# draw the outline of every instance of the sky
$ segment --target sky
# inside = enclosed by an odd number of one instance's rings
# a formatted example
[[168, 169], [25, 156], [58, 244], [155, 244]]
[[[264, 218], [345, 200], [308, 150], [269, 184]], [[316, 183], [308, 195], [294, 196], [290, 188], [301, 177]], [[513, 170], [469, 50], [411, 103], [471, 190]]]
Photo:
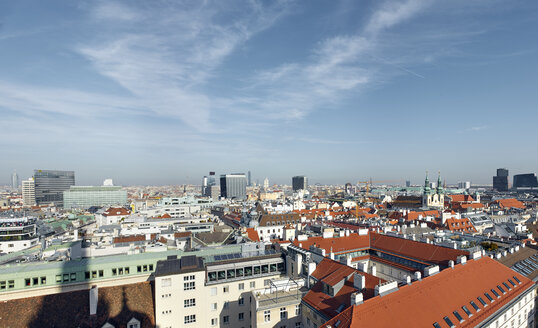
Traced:
[[426, 170], [436, 177], [439, 170], [448, 184], [466, 180], [477, 184], [490, 183], [497, 167], [507, 167], [511, 174], [538, 172], [538, 107], [538, 1], [465, 0], [434, 0], [366, 1], [362, 0], [186, 1], [46, 1], [8, 0], [0, 2], [0, 182], [7, 184], [14, 169], [22, 179], [31, 176], [34, 169], [75, 170], [78, 185], [100, 184], [107, 177], [122, 185], [200, 184], [202, 175], [252, 171], [253, 180], [290, 184], [293, 175], [308, 175], [310, 183], [334, 184], [364, 180], [421, 183]]

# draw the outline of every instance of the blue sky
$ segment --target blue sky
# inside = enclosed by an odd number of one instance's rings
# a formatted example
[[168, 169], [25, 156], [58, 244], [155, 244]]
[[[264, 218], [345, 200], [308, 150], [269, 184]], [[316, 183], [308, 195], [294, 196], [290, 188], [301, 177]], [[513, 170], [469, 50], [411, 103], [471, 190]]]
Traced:
[[269, 177], [272, 183], [289, 183], [292, 175], [307, 174], [312, 183], [342, 183], [366, 179], [422, 182], [425, 170], [440, 171], [450, 184], [467, 179], [477, 183], [490, 183], [497, 167], [508, 167], [513, 174], [538, 171], [538, 151], [536, 130], [538, 94], [538, 1], [463, 0], [349, 1], [18, 1], [0, 1], [0, 144], [3, 157], [0, 168], [6, 184], [14, 168], [22, 178], [30, 176], [35, 168], [76, 170], [77, 184], [96, 184], [109, 176], [122, 185], [198, 183], [210, 169], [219, 173], [252, 171], [254, 180]]

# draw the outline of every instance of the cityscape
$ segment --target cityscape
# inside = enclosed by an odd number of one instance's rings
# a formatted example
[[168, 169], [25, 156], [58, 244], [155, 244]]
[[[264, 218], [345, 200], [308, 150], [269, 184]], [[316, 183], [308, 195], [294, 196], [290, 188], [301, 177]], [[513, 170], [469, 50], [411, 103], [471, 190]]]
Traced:
[[485, 328], [538, 328], [538, 142], [534, 127], [538, 121], [538, 1], [397, 0], [361, 1], [244, 0], [60, 1], [0, 1], [0, 144], [0, 327], [61, 328], [370, 328], [374, 327]]

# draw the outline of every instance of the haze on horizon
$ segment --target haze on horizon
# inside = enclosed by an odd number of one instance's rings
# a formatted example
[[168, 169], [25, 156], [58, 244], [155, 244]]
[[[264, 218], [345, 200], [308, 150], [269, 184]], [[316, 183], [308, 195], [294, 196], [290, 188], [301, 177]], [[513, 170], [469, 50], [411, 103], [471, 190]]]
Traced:
[[536, 133], [538, 93], [538, 2], [489, 0], [315, 1], [72, 1], [1, 1], [0, 5], [0, 140], [2, 152], [0, 184], [7, 184], [14, 169], [22, 179], [29, 177], [35, 168], [75, 170], [77, 184], [100, 184], [104, 178], [113, 178], [117, 185], [199, 184], [208, 171], [223, 173], [252, 171], [253, 181], [269, 178], [272, 183], [290, 183], [292, 175], [307, 175], [311, 183], [354, 183], [363, 179], [423, 182], [425, 169], [434, 180], [439, 170], [448, 183], [468, 180], [479, 184], [490, 183], [497, 167], [507, 167], [511, 174], [538, 172], [538, 148]]

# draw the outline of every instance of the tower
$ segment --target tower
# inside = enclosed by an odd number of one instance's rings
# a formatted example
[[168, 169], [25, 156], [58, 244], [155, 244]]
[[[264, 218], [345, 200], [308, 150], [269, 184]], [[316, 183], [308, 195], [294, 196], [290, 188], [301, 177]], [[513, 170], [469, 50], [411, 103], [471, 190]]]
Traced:
[[440, 172], [439, 173], [437, 184], [436, 188], [432, 189], [429, 182], [428, 176], [428, 172], [426, 172], [426, 175], [423, 195], [423, 199], [422, 203], [424, 207], [433, 208], [444, 208], [444, 189], [442, 186], [442, 182]]

